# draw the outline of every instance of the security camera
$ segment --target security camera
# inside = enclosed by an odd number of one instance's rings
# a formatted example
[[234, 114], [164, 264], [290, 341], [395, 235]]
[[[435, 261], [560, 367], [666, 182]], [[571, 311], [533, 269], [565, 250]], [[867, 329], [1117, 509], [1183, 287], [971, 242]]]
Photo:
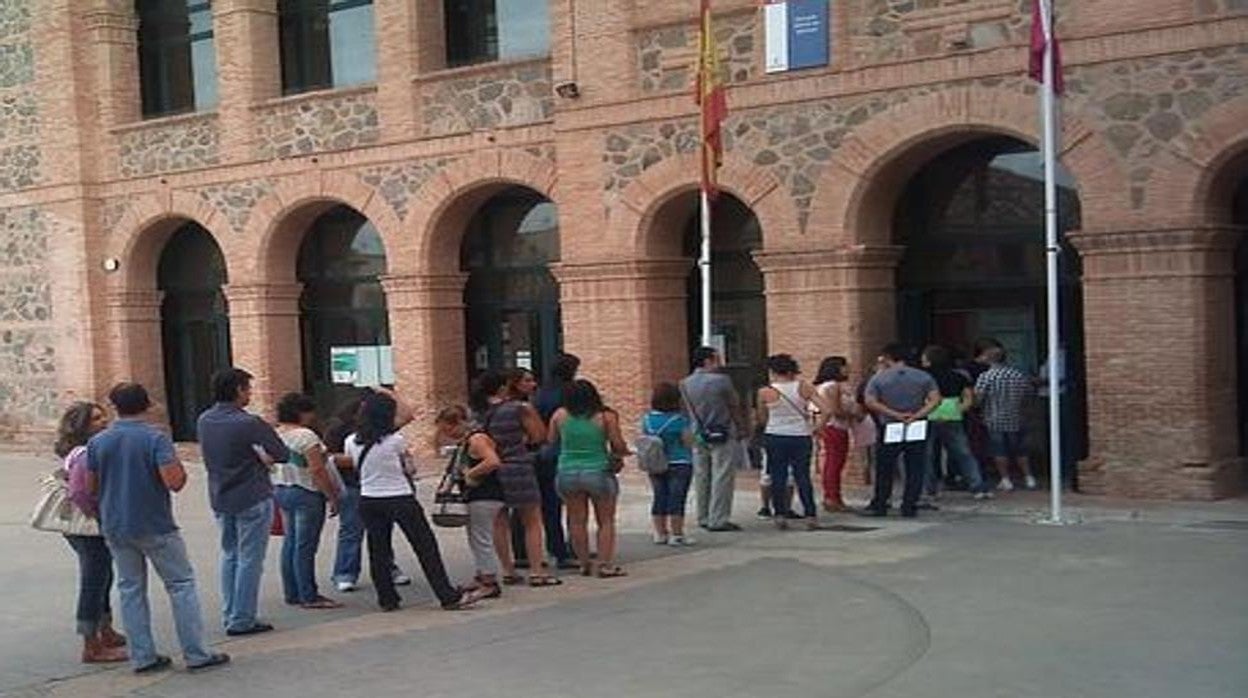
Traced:
[[554, 91], [559, 97], [567, 99], [574, 99], [580, 97], [579, 85], [574, 81], [564, 81], [557, 83], [554, 87]]

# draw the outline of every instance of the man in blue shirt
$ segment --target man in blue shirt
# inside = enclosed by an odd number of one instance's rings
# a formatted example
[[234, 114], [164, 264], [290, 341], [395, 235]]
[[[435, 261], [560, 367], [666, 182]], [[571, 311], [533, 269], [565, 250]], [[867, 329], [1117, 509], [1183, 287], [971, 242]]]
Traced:
[[216, 403], [198, 418], [198, 437], [209, 480], [210, 502], [220, 529], [222, 606], [224, 628], [229, 636], [248, 635], [273, 630], [273, 625], [257, 620], [258, 596], [273, 516], [273, 493], [270, 478], [270, 464], [286, 460], [289, 451], [274, 429], [259, 417], [243, 410], [251, 401], [251, 374], [239, 368], [226, 368], [212, 375], [212, 387]]
[[202, 618], [193, 571], [181, 535], [173, 519], [170, 493], [182, 490], [188, 478], [169, 437], [143, 421], [151, 401], [143, 386], [133, 383], [121, 383], [112, 389], [109, 398], [120, 418], [88, 442], [88, 487], [99, 496], [101, 528], [116, 564], [123, 622], [129, 638], [129, 652], [132, 665], [138, 674], [169, 668], [171, 658], [157, 654], [151, 630], [146, 578], [148, 560], [163, 581], [170, 599], [178, 636], [188, 668], [194, 670], [227, 663], [230, 656], [209, 651], [204, 640]]

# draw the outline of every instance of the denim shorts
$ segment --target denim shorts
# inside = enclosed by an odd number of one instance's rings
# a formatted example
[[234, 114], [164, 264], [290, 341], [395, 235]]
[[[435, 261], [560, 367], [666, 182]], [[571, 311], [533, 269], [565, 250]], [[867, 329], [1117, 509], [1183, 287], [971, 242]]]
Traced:
[[571, 471], [558, 473], [555, 483], [557, 492], [561, 497], [566, 498], [571, 495], [584, 494], [594, 497], [616, 497], [618, 493], [618, 482], [615, 474], [607, 471]]
[[993, 457], [1015, 459], [1026, 455], [1024, 444], [1024, 432], [1020, 431], [1008, 432], [988, 430], [990, 453]]

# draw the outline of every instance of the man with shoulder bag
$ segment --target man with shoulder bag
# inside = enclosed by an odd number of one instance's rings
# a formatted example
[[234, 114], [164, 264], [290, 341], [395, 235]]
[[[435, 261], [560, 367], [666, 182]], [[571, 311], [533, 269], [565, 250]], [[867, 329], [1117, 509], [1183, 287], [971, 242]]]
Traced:
[[693, 354], [693, 372], [679, 383], [681, 394], [694, 426], [694, 485], [699, 526], [713, 532], [742, 530], [730, 521], [734, 491], [737, 457], [735, 412], [739, 409], [739, 399], [730, 378], [719, 370], [723, 360], [716, 349], [701, 346]]

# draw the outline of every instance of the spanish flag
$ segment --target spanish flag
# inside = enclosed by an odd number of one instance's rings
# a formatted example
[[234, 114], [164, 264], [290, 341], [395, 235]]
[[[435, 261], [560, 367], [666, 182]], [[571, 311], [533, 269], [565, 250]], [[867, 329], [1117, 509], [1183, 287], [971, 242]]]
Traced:
[[717, 193], [717, 170], [722, 163], [723, 146], [722, 135], [722, 123], [727, 115], [727, 102], [722, 70], [713, 30], [710, 0], [701, 0], [699, 55], [695, 99], [701, 110], [701, 187], [712, 199]]

